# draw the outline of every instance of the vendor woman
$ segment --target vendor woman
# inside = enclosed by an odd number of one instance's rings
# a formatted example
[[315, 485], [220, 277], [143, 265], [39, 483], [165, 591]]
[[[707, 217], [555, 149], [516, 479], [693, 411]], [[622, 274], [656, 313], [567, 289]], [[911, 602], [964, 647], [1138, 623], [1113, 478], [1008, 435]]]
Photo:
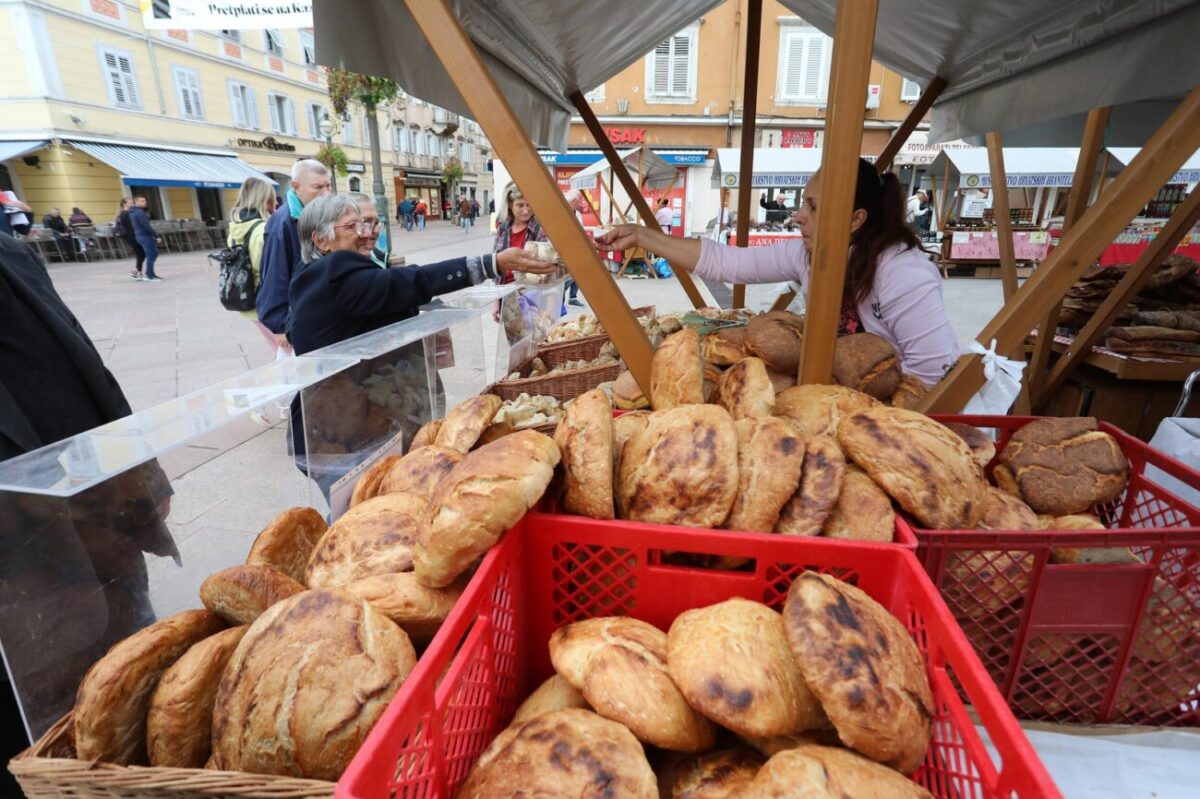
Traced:
[[[903, 371], [932, 386], [956, 363], [959, 353], [957, 338], [946, 317], [939, 271], [920, 247], [918, 238], [905, 221], [905, 209], [898, 177], [888, 172], [880, 176], [869, 162], [859, 159], [850, 242], [838, 335], [869, 331], [890, 341], [900, 355]], [[807, 298], [811, 271], [811, 248], [823, 196], [820, 171], [811, 177], [796, 215], [803, 237], [769, 247], [741, 248], [726, 246], [707, 239], [680, 239], [638, 225], [621, 225], [596, 238], [596, 247], [607, 250], [639, 247], [666, 257], [673, 267], [685, 269], [704, 279], [733, 283], [756, 284], [797, 281]]]

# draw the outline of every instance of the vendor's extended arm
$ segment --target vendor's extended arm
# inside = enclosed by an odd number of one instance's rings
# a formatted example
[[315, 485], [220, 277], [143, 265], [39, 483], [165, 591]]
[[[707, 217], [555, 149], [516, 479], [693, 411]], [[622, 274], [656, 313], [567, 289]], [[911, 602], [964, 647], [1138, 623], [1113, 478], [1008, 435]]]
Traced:
[[638, 225], [620, 225], [596, 238], [597, 248], [624, 249], [628, 247], [641, 247], [667, 259], [673, 268], [682, 268], [704, 279], [752, 284], [800, 280], [807, 257], [806, 248], [802, 240], [788, 241], [768, 247], [742, 248], [725, 246], [707, 239], [687, 239], [675, 237]]

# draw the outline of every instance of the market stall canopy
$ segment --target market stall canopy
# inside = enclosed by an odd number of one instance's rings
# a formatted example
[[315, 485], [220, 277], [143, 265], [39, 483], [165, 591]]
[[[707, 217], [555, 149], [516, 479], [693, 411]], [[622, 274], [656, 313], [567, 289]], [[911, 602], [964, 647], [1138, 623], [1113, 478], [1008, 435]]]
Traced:
[[[1200, 182], [1200, 151], [1197, 151], [1184, 163], [1180, 169], [1168, 182], [1174, 184], [1190, 184]], [[1111, 156], [1123, 166], [1127, 166], [1139, 152], [1141, 148], [1131, 147], [1109, 147], [1107, 149]]]
[[40, 149], [47, 144], [47, 140], [16, 140], [12, 141], [0, 141], [0, 162], [23, 156], [29, 153]]
[[[588, 3], [564, 3], [559, 0], [449, 0], [449, 7], [475, 43], [491, 75], [536, 144], [566, 151], [567, 133], [574, 108], [568, 97], [576, 91], [589, 91], [646, 55], [664, 40], [722, 2], [718, 0], [657, 0], [653, 4], [598, 0]], [[318, 63], [396, 80], [408, 93], [454, 112], [470, 116], [469, 108], [440, 62], [434, 57], [416, 57], [412, 54], [432, 54], [431, 47], [402, 0], [360, 0], [352, 4], [336, 0], [317, 0], [313, 3]]]
[[[648, 189], [661, 189], [671, 187], [678, 179], [678, 169], [656, 154], [648, 147], [640, 147], [618, 152], [620, 158], [632, 175], [639, 177], [638, 183]], [[605, 159], [600, 159], [570, 178], [570, 186], [575, 189], [595, 189], [601, 173], [612, 168]]]
[[[752, 188], [795, 188], [805, 186], [812, 174], [821, 167], [822, 148], [754, 148]], [[722, 148], [717, 151], [717, 156], [712, 175], [712, 187], [717, 188], [737, 188], [740, 184], [740, 150], [735, 148]]]
[[[1113, 106], [1107, 140], [1110, 145], [1142, 145], [1180, 99], [1200, 83], [1200, 60], [1195, 53], [1195, 34], [1200, 28], [1200, 2], [1193, 0], [1077, 0], [1070, 3], [1047, 3], [1042, 0], [1009, 0], [1005, 2], [964, 2], [960, 0], [880, 0], [874, 47], [875, 60], [924, 86], [939, 74], [949, 82], [934, 106], [930, 141], [934, 142], [1004, 131], [1006, 145], [1071, 145], [1080, 142], [1086, 112], [1095, 107]], [[784, 5], [827, 34], [833, 35], [837, 0], [782, 0]]]
[[[1071, 186], [1079, 154], [1079, 148], [1064, 147], [1060, 148], [1038, 147], [1013, 148], [1005, 147], [1003, 151], [1006, 180], [1006, 185], [1012, 187]], [[941, 175], [949, 161], [951, 176], [958, 175], [960, 188], [987, 188], [991, 186], [991, 180], [987, 150], [983, 148], [966, 148], [942, 151], [928, 169], [932, 175]]]
[[187, 151], [86, 141], [68, 140], [69, 145], [118, 170], [124, 183], [131, 186], [144, 185], [210, 188], [240, 188], [247, 178], [255, 177], [277, 186], [275, 181], [230, 153], [221, 151]]

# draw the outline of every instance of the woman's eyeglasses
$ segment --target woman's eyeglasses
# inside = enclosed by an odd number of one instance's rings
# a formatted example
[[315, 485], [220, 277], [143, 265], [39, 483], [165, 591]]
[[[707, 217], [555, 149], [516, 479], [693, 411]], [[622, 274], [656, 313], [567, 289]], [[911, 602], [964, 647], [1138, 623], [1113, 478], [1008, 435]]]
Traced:
[[377, 219], [372, 221], [363, 221], [349, 222], [344, 224], [334, 225], [334, 229], [353, 230], [359, 235], [365, 236], [374, 234], [378, 232], [381, 226], [381, 221]]

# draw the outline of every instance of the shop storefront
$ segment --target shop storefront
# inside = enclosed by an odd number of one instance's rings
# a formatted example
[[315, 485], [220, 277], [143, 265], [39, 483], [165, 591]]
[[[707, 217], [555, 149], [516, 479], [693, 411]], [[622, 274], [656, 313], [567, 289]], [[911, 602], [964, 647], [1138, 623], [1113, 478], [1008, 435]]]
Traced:
[[442, 215], [443, 185], [441, 175], [434, 172], [409, 169], [405, 170], [397, 170], [394, 177], [395, 187], [397, 197], [408, 197], [425, 203], [428, 210], [427, 219], [440, 219]]

